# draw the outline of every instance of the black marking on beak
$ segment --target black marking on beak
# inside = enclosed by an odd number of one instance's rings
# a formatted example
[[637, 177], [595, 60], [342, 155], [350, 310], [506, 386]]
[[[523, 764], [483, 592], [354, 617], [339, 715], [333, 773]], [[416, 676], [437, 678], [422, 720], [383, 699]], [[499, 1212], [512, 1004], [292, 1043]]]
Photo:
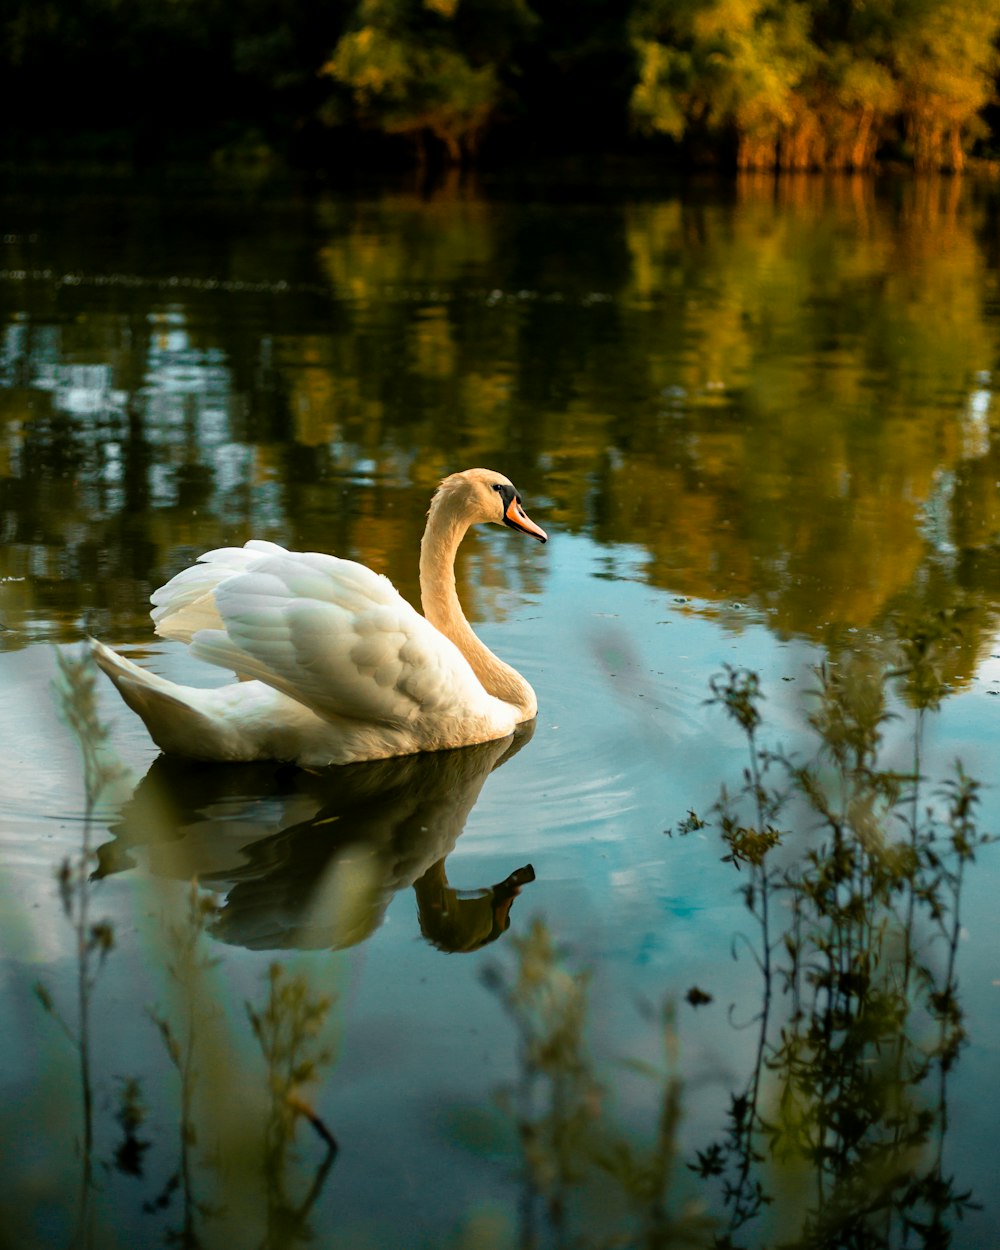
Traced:
[[521, 505], [521, 497], [513, 486], [499, 484], [496, 488], [503, 501], [503, 523], [511, 528], [535, 538], [542, 543], [547, 542], [547, 534], [528, 517]]

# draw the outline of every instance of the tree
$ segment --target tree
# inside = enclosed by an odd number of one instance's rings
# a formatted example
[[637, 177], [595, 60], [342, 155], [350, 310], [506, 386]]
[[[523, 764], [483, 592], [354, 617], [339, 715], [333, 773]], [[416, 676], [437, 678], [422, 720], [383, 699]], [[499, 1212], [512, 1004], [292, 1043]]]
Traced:
[[679, 139], [699, 127], [716, 136], [729, 130], [737, 140], [737, 162], [741, 168], [867, 168], [873, 163], [880, 143], [902, 127], [917, 169], [963, 168], [967, 146], [985, 130], [979, 114], [992, 97], [1000, 60], [996, 46], [1000, 25], [1000, 0], [868, 0], [863, 4], [840, 0], [659, 0], [637, 0], [631, 30], [639, 68], [630, 108], [639, 129]]
[[814, 137], [821, 132], [808, 100], [799, 89], [819, 57], [809, 35], [809, 8], [795, 0], [772, 4], [762, 0], [688, 0], [688, 4], [674, 5], [668, 0], [639, 0], [633, 19], [633, 39], [640, 71], [632, 97], [632, 114], [641, 129], [681, 138], [691, 126], [717, 132], [730, 128], [735, 133], [741, 169], [807, 164], [814, 158]]
[[483, 130], [495, 115], [504, 97], [503, 71], [516, 44], [535, 19], [524, 0], [360, 0], [353, 27], [338, 42], [324, 71], [348, 88], [358, 119], [387, 133], [414, 136], [422, 145], [429, 134], [443, 146], [448, 160], [455, 164], [473, 156]]
[[994, 82], [1000, 63], [995, 43], [1000, 27], [1000, 0], [912, 0], [900, 10], [892, 51], [893, 68], [899, 85], [903, 117], [915, 167], [924, 170], [943, 168], [963, 169], [967, 145], [985, 129], [978, 113], [994, 96]]

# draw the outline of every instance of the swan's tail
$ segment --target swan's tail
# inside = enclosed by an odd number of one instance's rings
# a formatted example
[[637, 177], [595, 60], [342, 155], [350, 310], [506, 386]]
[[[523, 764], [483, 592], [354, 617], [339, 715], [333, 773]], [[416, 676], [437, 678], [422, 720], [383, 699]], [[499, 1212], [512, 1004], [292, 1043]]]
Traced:
[[208, 709], [196, 706], [208, 693], [181, 686], [140, 667], [92, 637], [90, 645], [94, 659], [115, 685], [124, 701], [142, 719], [155, 743], [166, 753], [206, 759], [228, 759], [239, 758], [231, 727]]

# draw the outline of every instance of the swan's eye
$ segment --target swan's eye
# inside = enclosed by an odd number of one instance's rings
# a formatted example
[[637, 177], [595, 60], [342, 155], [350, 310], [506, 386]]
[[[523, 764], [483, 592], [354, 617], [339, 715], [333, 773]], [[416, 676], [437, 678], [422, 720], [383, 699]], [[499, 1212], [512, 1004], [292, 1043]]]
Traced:
[[493, 483], [492, 489], [498, 493], [502, 493], [503, 488], [502, 484], [498, 483]]

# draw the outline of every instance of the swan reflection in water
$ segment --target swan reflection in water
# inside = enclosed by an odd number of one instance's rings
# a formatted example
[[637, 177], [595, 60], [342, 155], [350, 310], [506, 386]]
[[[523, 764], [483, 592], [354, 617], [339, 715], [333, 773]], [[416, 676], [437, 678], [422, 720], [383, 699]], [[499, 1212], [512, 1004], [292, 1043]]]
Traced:
[[166, 756], [156, 759], [111, 830], [115, 837], [98, 849], [98, 877], [145, 863], [155, 875], [192, 879], [226, 897], [212, 925], [215, 936], [227, 943], [258, 950], [344, 948], [365, 940], [380, 924], [394, 893], [412, 884], [416, 893], [420, 928], [427, 941], [446, 952], [473, 951], [498, 938], [509, 926], [512, 901], [535, 874], [530, 864], [515, 869], [504, 881], [481, 889], [460, 892], [449, 885], [444, 866], [490, 773], [513, 757], [533, 734], [533, 721], [505, 739], [452, 750], [335, 767], [319, 775], [278, 764], [199, 764]]

